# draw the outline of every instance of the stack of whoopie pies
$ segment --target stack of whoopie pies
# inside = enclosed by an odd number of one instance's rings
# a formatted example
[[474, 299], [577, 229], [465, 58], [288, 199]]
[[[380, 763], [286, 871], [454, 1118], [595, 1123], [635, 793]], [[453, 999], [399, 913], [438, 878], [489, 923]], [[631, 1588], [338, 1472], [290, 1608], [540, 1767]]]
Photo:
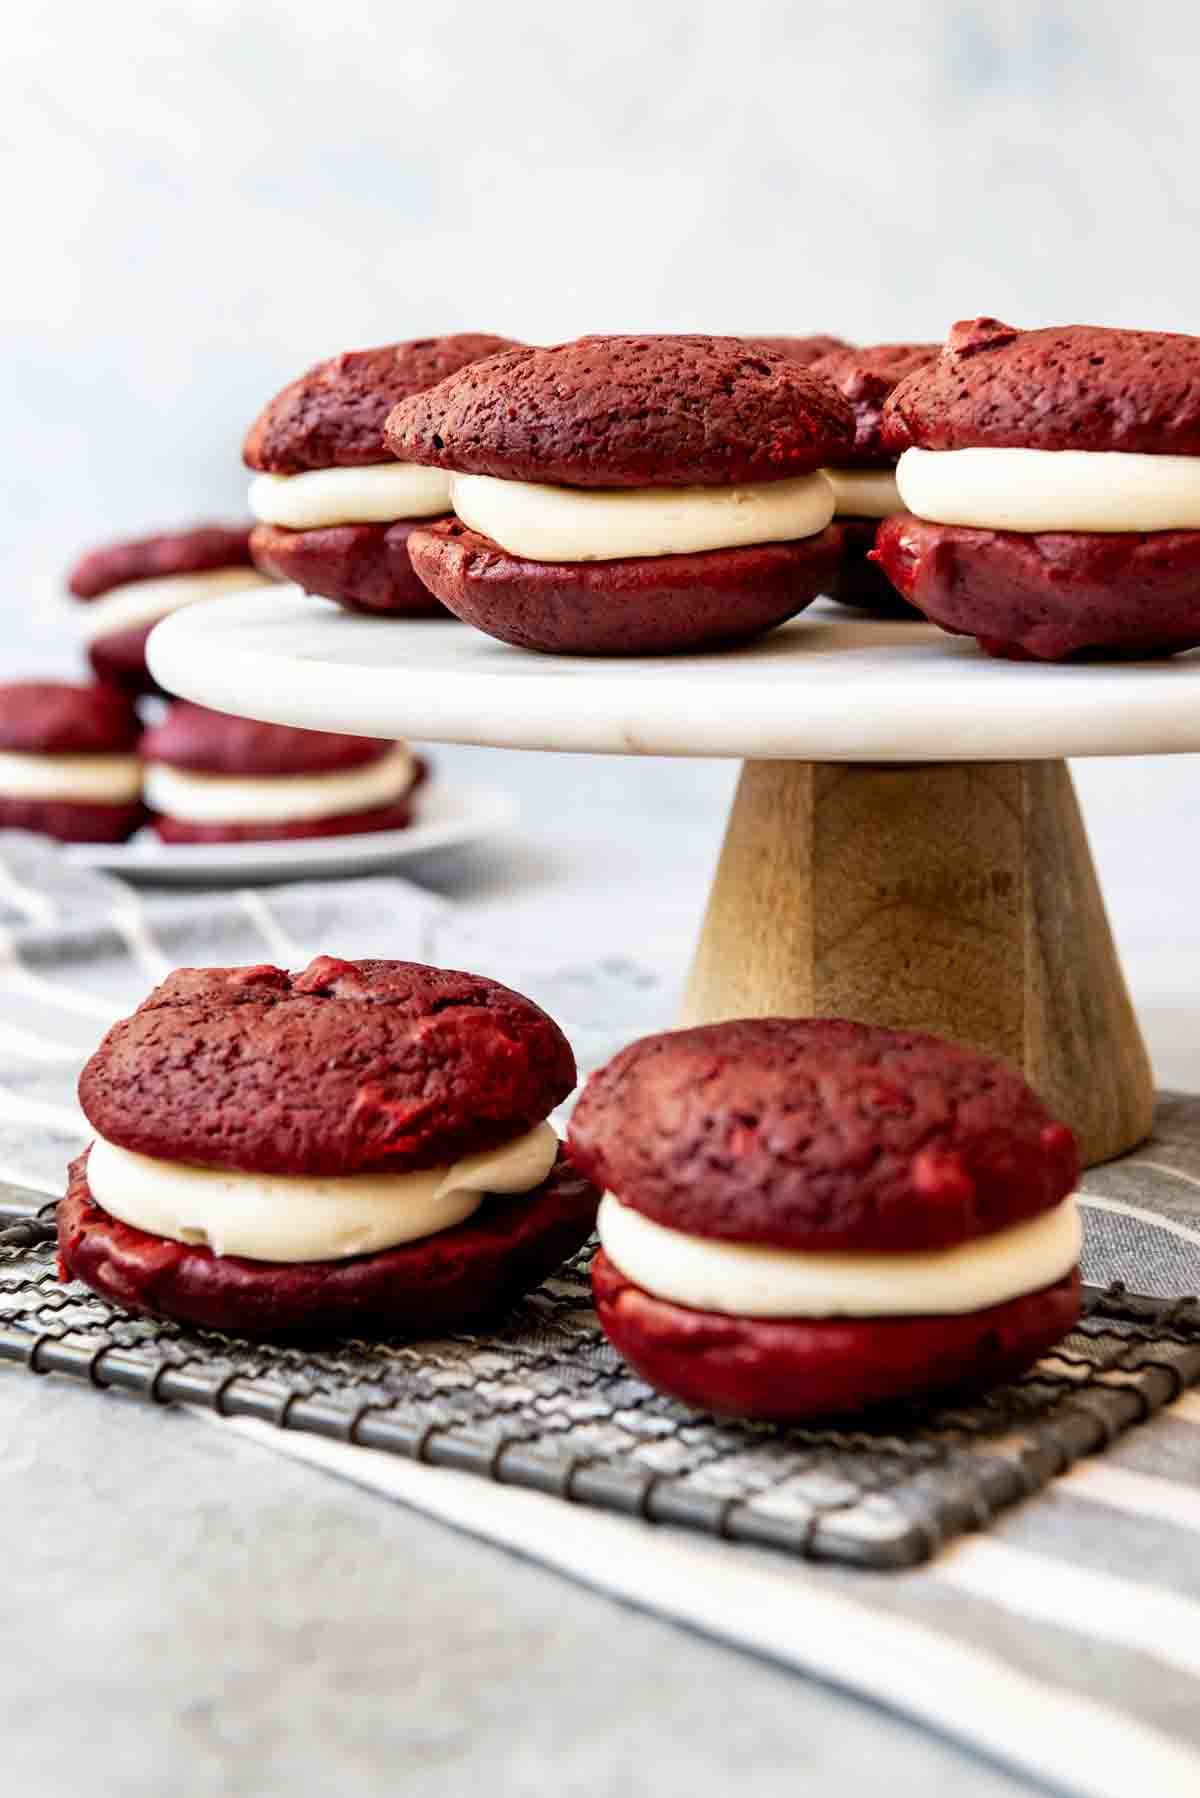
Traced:
[[178, 970], [109, 1033], [83, 1071], [79, 1100], [97, 1138], [75, 1165], [58, 1215], [61, 1267], [117, 1305], [202, 1326], [262, 1337], [343, 1332], [440, 1333], [490, 1318], [530, 1290], [584, 1244], [593, 1226], [599, 1194], [566, 1160], [546, 1117], [576, 1083], [573, 1054], [559, 1027], [533, 1002], [489, 979], [417, 964], [319, 958], [297, 976], [271, 966]]
[[1078, 1315], [1080, 1228], [1072, 1193], [1077, 1173], [1075, 1141], [1009, 1066], [938, 1038], [833, 1020], [758, 1018], [671, 1032], [633, 1043], [590, 1079], [570, 1121], [569, 1148], [575, 1166], [604, 1189], [593, 1278], [599, 1320], [615, 1346], [653, 1385], [715, 1413], [797, 1422], [1015, 1376], [1067, 1333]]
[[65, 842], [122, 844], [146, 819], [139, 745], [143, 727], [134, 700], [157, 689], [145, 663], [145, 643], [155, 623], [179, 608], [262, 582], [249, 556], [249, 527], [208, 524], [154, 536], [111, 542], [85, 553], [68, 576], [68, 591], [88, 608], [84, 642], [95, 679], [87, 685], [37, 679], [0, 686], [0, 828], [36, 832]]
[[955, 324], [940, 358], [901, 381], [884, 405], [883, 442], [900, 459], [896, 476], [905, 510], [880, 526], [874, 557], [897, 590], [944, 630], [974, 636], [990, 655], [1055, 661], [1082, 654], [1166, 655], [1200, 645], [1200, 336], [1079, 326], [1022, 331], [987, 317]]
[[441, 608], [412, 570], [406, 542], [415, 525], [450, 512], [448, 480], [438, 471], [395, 456], [382, 435], [385, 421], [395, 404], [441, 381], [467, 365], [512, 346], [512, 340], [478, 332], [419, 339], [339, 355], [308, 370], [273, 398], [246, 434], [243, 459], [256, 474], [250, 490], [251, 509], [259, 521], [250, 538], [254, 560], [263, 571], [355, 611], [410, 616], [441, 612]]
[[148, 820], [162, 840], [173, 844], [277, 840], [398, 830], [412, 823], [413, 797], [427, 770], [403, 743], [258, 724], [178, 701], [146, 732], [133, 702], [158, 692], [145, 660], [146, 641], [157, 622], [184, 606], [271, 582], [251, 559], [251, 526], [201, 525], [169, 533], [108, 543], [84, 553], [67, 579], [70, 592], [89, 606], [88, 653], [96, 679], [88, 688], [53, 682], [27, 682], [0, 688], [0, 827], [37, 831], [67, 841], [124, 841]]

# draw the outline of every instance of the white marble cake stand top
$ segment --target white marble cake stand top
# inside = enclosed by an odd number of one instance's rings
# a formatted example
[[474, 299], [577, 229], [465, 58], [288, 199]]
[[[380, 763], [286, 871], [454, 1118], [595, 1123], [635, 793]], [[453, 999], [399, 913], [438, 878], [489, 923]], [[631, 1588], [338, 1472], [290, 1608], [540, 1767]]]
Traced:
[[926, 624], [861, 618], [822, 601], [790, 624], [742, 648], [701, 655], [619, 659], [544, 656], [511, 648], [454, 621], [400, 621], [353, 616], [290, 587], [250, 591], [184, 609], [162, 623], [151, 636], [150, 664], [165, 689], [214, 708], [270, 721], [340, 732], [530, 749], [842, 762], [999, 761], [1200, 751], [1200, 652], [1160, 662], [1056, 666], [991, 660], [969, 640], [949, 636]]

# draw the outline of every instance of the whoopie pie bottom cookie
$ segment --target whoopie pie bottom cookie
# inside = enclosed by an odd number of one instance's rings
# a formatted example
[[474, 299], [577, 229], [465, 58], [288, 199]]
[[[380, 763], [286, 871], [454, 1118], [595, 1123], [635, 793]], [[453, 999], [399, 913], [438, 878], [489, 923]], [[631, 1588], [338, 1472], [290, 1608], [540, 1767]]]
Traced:
[[975, 637], [984, 651], [995, 657], [1057, 661], [1082, 656], [1138, 657], [1172, 655], [1200, 645], [1200, 531], [1170, 530], [1141, 534], [1080, 532], [1021, 533], [929, 522], [903, 512], [881, 522], [872, 557], [899, 593], [945, 631]]
[[800, 612], [836, 581], [842, 541], [833, 527], [794, 541], [681, 554], [571, 563], [541, 562], [512, 556], [492, 540], [451, 519], [413, 530], [408, 542], [412, 563], [423, 582], [458, 618], [514, 646], [552, 653], [595, 655], [650, 654], [713, 648], [762, 634]]
[[918, 609], [901, 596], [878, 564], [871, 558], [880, 521], [876, 518], [838, 516], [830, 528], [840, 535], [842, 548], [838, 569], [827, 595], [840, 604], [880, 616], [913, 619], [923, 616]]
[[408, 828], [413, 820], [413, 806], [406, 800], [388, 807], [321, 818], [279, 823], [202, 823], [158, 815], [153, 818], [154, 829], [161, 841], [171, 844], [184, 844], [291, 841], [392, 831]]
[[227, 1332], [271, 1339], [388, 1332], [417, 1336], [441, 1334], [499, 1317], [584, 1245], [593, 1227], [599, 1193], [568, 1164], [561, 1150], [550, 1174], [535, 1190], [512, 1196], [493, 1195], [468, 1221], [426, 1238], [372, 1254], [343, 1259], [280, 1264], [227, 1255], [146, 1232], [114, 1218], [97, 1204], [88, 1185], [86, 1153], [71, 1165], [69, 1188], [58, 1209], [60, 1276], [78, 1278], [111, 1303], [131, 1311]]
[[446, 610], [415, 572], [409, 553], [409, 534], [429, 524], [427, 518], [389, 523], [357, 523], [296, 530], [265, 524], [256, 525], [250, 535], [251, 552], [260, 571], [277, 579], [292, 582], [311, 594], [326, 598], [353, 612], [407, 617], [446, 616]]
[[145, 811], [140, 801], [116, 804], [62, 800], [0, 798], [0, 830], [21, 830], [35, 832], [66, 843], [122, 843], [133, 835], [145, 820]]
[[592, 1263], [594, 1298], [603, 1329], [622, 1356], [655, 1387], [691, 1405], [723, 1415], [781, 1422], [801, 1422], [854, 1413], [888, 1402], [981, 1387], [1011, 1379], [1032, 1365], [1071, 1329], [1079, 1316], [1079, 1276], [1077, 1270], [1043, 1290], [961, 1316], [783, 1319], [734, 1316], [688, 1308], [656, 1297], [633, 1284], [601, 1250]]

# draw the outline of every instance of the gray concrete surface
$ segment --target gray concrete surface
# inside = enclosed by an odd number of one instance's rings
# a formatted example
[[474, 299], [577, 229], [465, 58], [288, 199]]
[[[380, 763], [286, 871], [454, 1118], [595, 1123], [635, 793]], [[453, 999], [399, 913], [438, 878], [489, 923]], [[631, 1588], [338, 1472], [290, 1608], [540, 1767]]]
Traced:
[[382, 1500], [179, 1415], [6, 1369], [0, 1373], [0, 1451], [5, 1471], [0, 1703], [5, 1791], [17, 1798], [328, 1798], [467, 1798], [475, 1791], [497, 1798], [631, 1798], [649, 1792], [710, 1798], [889, 1793], [891, 1798], [1002, 1798], [1031, 1789], [893, 1717], [627, 1608]]

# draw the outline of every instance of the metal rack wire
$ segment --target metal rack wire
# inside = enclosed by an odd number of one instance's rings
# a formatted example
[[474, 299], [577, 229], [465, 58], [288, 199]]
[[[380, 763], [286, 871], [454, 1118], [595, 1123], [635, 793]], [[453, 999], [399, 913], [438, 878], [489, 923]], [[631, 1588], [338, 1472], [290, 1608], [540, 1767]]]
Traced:
[[60, 1374], [159, 1403], [186, 1403], [466, 1471], [593, 1506], [781, 1549], [808, 1558], [882, 1569], [916, 1565], [955, 1534], [978, 1527], [1200, 1380], [1200, 1303], [1133, 1299], [1119, 1287], [1089, 1294], [1080, 1328], [1022, 1380], [961, 1405], [895, 1407], [851, 1428], [801, 1429], [733, 1423], [694, 1413], [658, 1394], [626, 1369], [603, 1337], [591, 1309], [586, 1249], [494, 1331], [419, 1342], [342, 1340], [312, 1347], [261, 1345], [121, 1313], [80, 1285], [57, 1281], [51, 1205], [29, 1218], [1, 1197], [0, 1280], [0, 1358], [39, 1374]]

